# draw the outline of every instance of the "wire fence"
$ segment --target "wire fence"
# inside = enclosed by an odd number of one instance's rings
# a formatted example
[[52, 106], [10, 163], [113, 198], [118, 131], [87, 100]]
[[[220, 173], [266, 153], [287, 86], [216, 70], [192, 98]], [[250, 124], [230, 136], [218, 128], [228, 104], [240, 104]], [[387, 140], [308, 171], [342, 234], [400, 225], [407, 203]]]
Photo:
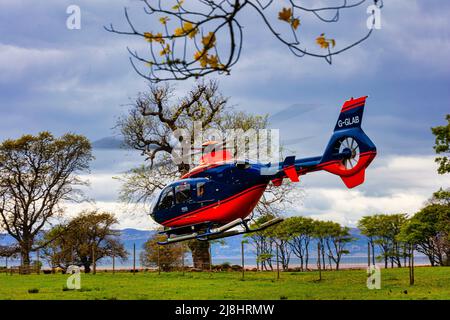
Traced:
[[[171, 271], [240, 271], [243, 269], [253, 271], [273, 271], [277, 269], [277, 264], [280, 271], [302, 271], [327, 270], [364, 269], [375, 262], [375, 265], [381, 268], [407, 267], [412, 263], [416, 266], [427, 266], [431, 265], [428, 257], [415, 252], [413, 256], [413, 261], [410, 262], [408, 257], [403, 257], [395, 261], [388, 260], [386, 264], [384, 259], [380, 259], [380, 254], [375, 251], [375, 258], [371, 255], [357, 254], [343, 255], [338, 263], [327, 256], [320, 258], [320, 264], [316, 254], [312, 254], [307, 257], [299, 258], [293, 254], [283, 259], [280, 256], [277, 260], [276, 254], [264, 261], [258, 261], [256, 254], [253, 249], [249, 246], [237, 254], [225, 256], [216, 253], [211, 255], [211, 261], [194, 264], [190, 254], [185, 254], [184, 258], [177, 263], [171, 266], [166, 266], [163, 262], [159, 265], [146, 266], [142, 265], [139, 257], [142, 250], [130, 250], [128, 260], [124, 261], [110, 257], [101, 259], [91, 268], [98, 272], [116, 272]], [[22, 271], [26, 269], [22, 264], [20, 259], [0, 258], [0, 273], [38, 273], [42, 270], [45, 273], [55, 272], [55, 268], [53, 268], [44, 260], [35, 253], [33, 254], [28, 272]]]

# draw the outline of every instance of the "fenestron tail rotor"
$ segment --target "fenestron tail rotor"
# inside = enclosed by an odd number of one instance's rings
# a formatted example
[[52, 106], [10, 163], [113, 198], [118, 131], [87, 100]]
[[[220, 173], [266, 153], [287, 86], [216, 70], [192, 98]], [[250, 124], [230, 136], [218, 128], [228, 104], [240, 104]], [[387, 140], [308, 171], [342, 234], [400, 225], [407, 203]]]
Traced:
[[354, 168], [357, 164], [359, 160], [360, 155], [360, 151], [358, 143], [353, 137], [345, 137], [339, 141], [340, 145], [339, 146], [339, 153], [348, 153], [348, 156], [343, 159], [342, 162], [346, 170], [350, 170]]

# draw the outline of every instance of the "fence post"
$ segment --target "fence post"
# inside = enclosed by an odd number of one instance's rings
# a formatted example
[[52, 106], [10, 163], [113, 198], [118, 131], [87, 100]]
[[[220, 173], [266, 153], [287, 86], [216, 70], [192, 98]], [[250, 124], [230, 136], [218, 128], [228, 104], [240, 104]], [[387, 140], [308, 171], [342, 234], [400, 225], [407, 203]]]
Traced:
[[244, 279], [245, 272], [245, 268], [244, 253], [244, 243], [245, 242], [241, 241], [241, 253], [242, 269], [242, 279]]
[[404, 244], [403, 251], [404, 249], [403, 262], [404, 267], [406, 267], [407, 256], [408, 244]]
[[415, 246], [411, 245], [409, 247], [409, 253], [410, 264], [409, 262], [410, 285], [414, 285], [414, 247]]
[[40, 275], [40, 252], [38, 248], [37, 251], [37, 274]]
[[159, 276], [161, 272], [160, 261], [160, 245], [158, 245], [158, 274]]
[[277, 242], [275, 245], [276, 245], [276, 254], [277, 270], [277, 279], [280, 279], [280, 275], [279, 262], [279, 250]]
[[212, 247], [210, 243], [209, 248], [209, 270], [211, 273], [212, 269]]
[[185, 273], [185, 247], [183, 243], [182, 252], [182, 274], [184, 277]]
[[319, 277], [319, 281], [322, 280], [321, 267], [321, 259], [320, 252], [321, 250], [320, 243], [319, 241], [317, 246], [318, 250], [318, 261]]
[[259, 248], [257, 244], [256, 251], [256, 263], [257, 271], [259, 271], [259, 258], [260, 254], [259, 253]]
[[373, 241], [371, 242], [372, 260], [372, 264], [375, 265], [375, 249]]
[[135, 250], [136, 252], [135, 247], [135, 243], [133, 243], [133, 275], [135, 275], [136, 264], [135, 253], [136, 253]]
[[415, 280], [414, 265], [414, 243], [411, 247], [412, 264], [412, 284], [414, 284]]
[[113, 266], [112, 264], [113, 270], [112, 271], [114, 275], [115, 273], [115, 255], [113, 254], [112, 258], [112, 262]]
[[96, 272], [96, 265], [95, 250], [94, 243], [92, 246], [92, 253], [93, 269], [93, 273], [95, 276]]

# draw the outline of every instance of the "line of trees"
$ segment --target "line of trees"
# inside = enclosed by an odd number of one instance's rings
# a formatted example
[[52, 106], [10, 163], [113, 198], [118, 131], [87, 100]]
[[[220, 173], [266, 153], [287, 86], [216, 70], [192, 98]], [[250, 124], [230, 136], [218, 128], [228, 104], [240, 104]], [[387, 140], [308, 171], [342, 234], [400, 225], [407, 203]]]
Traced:
[[[409, 218], [407, 214], [378, 214], [362, 217], [357, 223], [362, 235], [367, 237], [372, 252], [379, 251], [379, 255], [372, 254], [372, 263], [374, 264], [378, 261], [383, 261], [385, 267], [406, 267], [411, 248], [427, 256], [432, 266], [450, 266], [450, 191], [441, 189], [432, 196], [424, 208]], [[308, 270], [311, 265], [311, 256], [320, 259], [322, 268], [339, 270], [343, 256], [350, 253], [347, 248], [349, 243], [356, 240], [350, 233], [350, 229], [335, 222], [315, 220], [307, 217], [291, 217], [272, 228], [249, 235], [257, 255], [257, 266], [263, 270], [273, 270], [275, 261], [279, 262], [284, 270], [288, 269], [293, 255], [300, 260], [300, 270]], [[267, 221], [271, 216], [259, 217], [255, 224], [255, 227]], [[320, 253], [315, 244], [320, 243]]]
[[409, 219], [406, 214], [385, 215], [381, 214], [363, 217], [359, 222], [358, 226], [363, 234], [367, 236], [372, 247], [378, 246], [381, 252], [379, 259], [384, 260], [385, 268], [389, 265], [398, 267], [405, 266], [408, 255], [408, 247], [412, 245], [414, 249], [428, 257], [431, 265], [450, 265], [450, 191], [441, 189], [433, 194], [427, 205]]
[[[278, 260], [284, 270], [288, 269], [292, 257], [295, 256], [300, 260], [300, 270], [308, 270], [310, 267], [310, 257], [313, 256], [317, 257], [317, 248], [311, 244], [319, 242], [321, 250], [318, 258], [321, 259], [321, 265], [327, 268], [339, 270], [343, 255], [350, 253], [346, 248], [349, 243], [354, 240], [350, 233], [350, 229], [335, 222], [315, 220], [307, 217], [292, 217], [286, 219], [281, 223], [271, 228], [248, 235], [257, 253], [257, 266], [263, 270], [272, 270], [278, 254]], [[258, 219], [255, 226], [262, 224], [271, 217], [266, 216]]]
[[[377, 257], [384, 261], [385, 268], [387, 268], [390, 262], [391, 267], [396, 266], [401, 267], [408, 254], [406, 243], [400, 240], [400, 233], [407, 220], [406, 214], [394, 214], [390, 215], [382, 214], [375, 214], [377, 215], [365, 216], [357, 224], [363, 235], [367, 236], [373, 252], [376, 245], [380, 249], [381, 255]], [[375, 263], [373, 259], [371, 263]]]
[[427, 256], [432, 266], [439, 265], [450, 266], [450, 191], [441, 189], [432, 195], [434, 196], [430, 200], [428, 205], [415, 214], [403, 227], [399, 237], [404, 241], [413, 245], [417, 251]]
[[[364, 217], [357, 223], [362, 235], [366, 236], [373, 253], [376, 246], [380, 254], [376, 257], [372, 254], [372, 263], [383, 260], [385, 268], [406, 266], [410, 247], [427, 256], [432, 266], [450, 265], [450, 191], [441, 189], [433, 195], [426, 206], [410, 218], [405, 214], [378, 214]], [[311, 269], [311, 256], [315, 262], [318, 258], [323, 269], [339, 270], [344, 255], [349, 254], [348, 245], [355, 240], [350, 233], [350, 229], [335, 222], [315, 220], [307, 217], [290, 217], [274, 227], [248, 235], [257, 253], [257, 268], [263, 270], [273, 270], [276, 262], [279, 262], [283, 270], [287, 270], [293, 257], [299, 258], [301, 271]], [[65, 271], [70, 265], [78, 265], [84, 267], [85, 272], [89, 273], [93, 264], [105, 257], [115, 257], [123, 261], [127, 259], [127, 253], [123, 245], [119, 240], [120, 233], [111, 227], [118, 222], [112, 213], [91, 211], [82, 213], [65, 223], [60, 224], [42, 233], [35, 245], [41, 249], [42, 256], [52, 268], [60, 268]], [[156, 243], [160, 240], [156, 234], [144, 244], [140, 259], [142, 265], [151, 267], [160, 266], [163, 271], [169, 271], [182, 264], [181, 256], [187, 252], [187, 246], [182, 243], [161, 247]], [[11, 257], [21, 253], [20, 245], [0, 247], [0, 256]], [[265, 215], [256, 220], [255, 227], [274, 217]], [[320, 251], [316, 251], [318, 242]]]

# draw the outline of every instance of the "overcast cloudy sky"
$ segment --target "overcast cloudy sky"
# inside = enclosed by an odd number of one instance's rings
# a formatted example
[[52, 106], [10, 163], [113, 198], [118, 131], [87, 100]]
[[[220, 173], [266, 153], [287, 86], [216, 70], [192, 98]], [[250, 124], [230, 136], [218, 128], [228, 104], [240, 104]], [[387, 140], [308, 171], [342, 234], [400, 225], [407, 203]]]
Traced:
[[[363, 127], [378, 147], [379, 154], [366, 174], [366, 183], [352, 190], [347, 190], [338, 177], [323, 173], [305, 176], [298, 188], [304, 190], [304, 195], [288, 213], [338, 221], [353, 226], [362, 215], [377, 213], [416, 212], [435, 189], [450, 186], [450, 176], [437, 176], [432, 146], [434, 142], [430, 127], [444, 123], [444, 115], [450, 112], [450, 3], [441, 1], [386, 0], [381, 14], [382, 28], [375, 31], [368, 41], [350, 51], [335, 57], [331, 67], [323, 60], [294, 57], [268, 34], [258, 18], [250, 13], [242, 13], [245, 40], [242, 57], [229, 76], [219, 76], [221, 90], [237, 108], [251, 112], [272, 114], [272, 128], [280, 128], [283, 141], [302, 136], [306, 139], [288, 147], [299, 156], [320, 155], [327, 141], [342, 103], [351, 96], [369, 95]], [[127, 6], [140, 25], [155, 26], [155, 22], [142, 16], [140, 2], [135, 0], [49, 0], [45, 1], [17, 0], [0, 0], [0, 139], [13, 138], [25, 134], [48, 130], [58, 135], [70, 131], [86, 135], [93, 141], [117, 134], [113, 128], [117, 118], [126, 112], [128, 103], [140, 91], [145, 90], [147, 83], [131, 69], [125, 46], [140, 48], [144, 45], [141, 40], [111, 34], [102, 29], [111, 22], [124, 28], [123, 7]], [[89, 179], [91, 183], [88, 193], [97, 203], [79, 205], [67, 204], [68, 212], [73, 213], [83, 208], [97, 207], [114, 211], [120, 220], [120, 227], [150, 228], [153, 224], [143, 211], [134, 207], [127, 207], [116, 200], [120, 184], [113, 177], [142, 162], [140, 155], [132, 151], [97, 150]], [[343, 45], [366, 33], [366, 5], [341, 14], [341, 23], [331, 25], [315, 24], [311, 18], [303, 17], [304, 38], [313, 39], [324, 31]], [[66, 25], [66, 9], [71, 3], [81, 7], [81, 30], [67, 30]], [[181, 95], [193, 82], [177, 83], [177, 94]]]

